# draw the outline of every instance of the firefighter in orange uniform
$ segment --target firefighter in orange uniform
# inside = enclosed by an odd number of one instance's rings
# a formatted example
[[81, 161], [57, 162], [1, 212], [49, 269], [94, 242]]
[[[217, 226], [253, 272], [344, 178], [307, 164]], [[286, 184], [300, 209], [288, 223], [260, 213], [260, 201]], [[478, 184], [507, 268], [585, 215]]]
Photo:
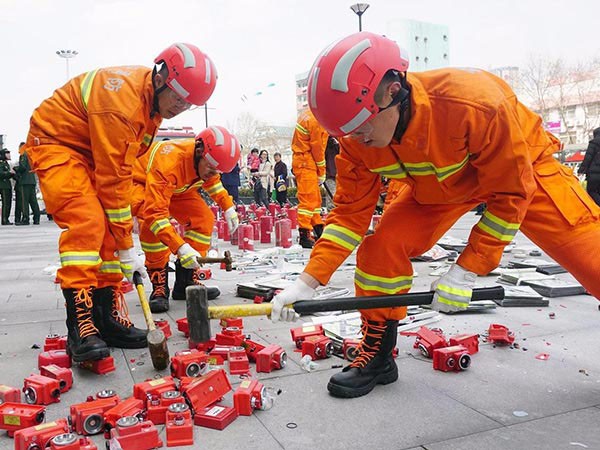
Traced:
[[314, 238], [318, 239], [323, 231], [323, 222], [320, 214], [322, 201], [320, 187], [325, 182], [326, 176], [325, 150], [327, 145], [328, 135], [319, 124], [311, 112], [307, 109], [299, 115], [292, 141], [292, 170], [297, 182], [298, 214], [298, 224], [300, 240], [300, 245], [304, 248], [312, 248], [315, 243], [310, 231], [314, 231]]
[[142, 348], [147, 346], [145, 331], [135, 328], [128, 318], [126, 304], [119, 287], [124, 274], [131, 281], [135, 270], [146, 276], [143, 260], [136, 253], [133, 246], [131, 209], [132, 166], [138, 156], [147, 150], [163, 118], [169, 119], [188, 109], [192, 104], [201, 105], [211, 96], [216, 83], [216, 70], [210, 59], [195, 46], [188, 44], [175, 44], [162, 52], [155, 60], [154, 70], [139, 66], [125, 66], [99, 69], [77, 76], [43, 102], [33, 113], [25, 149], [33, 169], [38, 176], [47, 211], [63, 231], [59, 241], [61, 267], [57, 274], [66, 301], [68, 337], [68, 351], [76, 362], [101, 359], [109, 355], [108, 346], [127, 348]]
[[[158, 142], [141, 158], [136, 163], [134, 169], [134, 189], [131, 212], [140, 220], [140, 241], [146, 256], [146, 265], [153, 287], [149, 301], [152, 312], [166, 312], [169, 308], [168, 263], [171, 253], [178, 255], [176, 263], [176, 279], [172, 294], [173, 300], [185, 300], [185, 287], [194, 284], [200, 284], [197, 271], [200, 267], [196, 258], [207, 253], [214, 224], [214, 216], [197, 189], [202, 188], [222, 208], [230, 233], [237, 229], [239, 222], [232, 198], [221, 184], [219, 173], [227, 173], [234, 168], [240, 157], [240, 145], [236, 138], [223, 127], [211, 126], [197, 135], [195, 139], [184, 139]], [[183, 238], [177, 233], [169, 221], [169, 217], [173, 217], [186, 228]], [[216, 298], [220, 293], [217, 287], [208, 287], [208, 300]]]
[[[561, 146], [556, 138], [543, 130], [540, 117], [521, 104], [505, 82], [491, 74], [477, 70], [444, 69], [407, 75], [408, 60], [393, 40], [364, 31], [342, 39], [318, 57], [309, 76], [308, 97], [316, 118], [332, 136], [343, 136], [338, 161], [338, 188], [335, 207], [299, 281], [273, 299], [273, 319], [293, 320], [295, 313], [282, 305], [311, 297], [318, 284], [326, 284], [335, 270], [359, 243], [355, 284], [357, 295], [370, 296], [408, 292], [412, 284], [413, 272], [409, 258], [426, 252], [461, 216], [484, 201], [488, 209], [472, 229], [468, 245], [448, 273], [432, 283], [434, 309], [449, 312], [467, 308], [477, 276], [487, 274], [498, 265], [504, 248], [520, 230], [563, 266], [595, 296], [600, 299], [600, 269], [594, 249], [600, 247], [600, 210], [586, 194], [570, 171], [551, 156]], [[375, 385], [394, 382], [399, 376], [392, 354], [396, 341], [398, 320], [406, 316], [405, 307], [361, 310], [364, 331], [357, 359], [329, 380], [328, 389], [334, 396], [355, 397], [369, 393]], [[364, 238], [379, 191], [379, 175], [402, 181], [406, 186], [386, 210], [374, 234]]]

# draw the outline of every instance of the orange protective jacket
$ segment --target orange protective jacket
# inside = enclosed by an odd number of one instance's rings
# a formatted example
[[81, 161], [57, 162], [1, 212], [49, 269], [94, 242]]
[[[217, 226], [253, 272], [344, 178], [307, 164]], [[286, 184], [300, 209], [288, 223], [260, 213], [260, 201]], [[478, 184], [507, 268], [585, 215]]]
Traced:
[[315, 171], [318, 178], [324, 179], [326, 166], [325, 159], [325, 153], [328, 137], [327, 133], [320, 125], [310, 110], [306, 109], [299, 116], [293, 136], [291, 145], [293, 153], [292, 166], [293, 171], [308, 170]]
[[62, 87], [58, 89], [35, 110], [31, 119], [26, 151], [30, 156], [33, 170], [42, 169], [63, 163], [70, 158], [68, 153], [60, 151], [60, 146], [68, 147], [82, 154], [94, 170], [96, 191], [108, 220], [110, 229], [120, 250], [133, 247], [132, 233], [132, 218], [130, 209], [132, 180], [132, 166], [137, 157], [147, 150], [162, 119], [158, 113], [152, 113], [154, 93], [151, 68], [137, 66], [124, 66], [99, 69], [77, 76]]
[[[533, 166], [537, 160], [558, 151], [560, 144], [555, 137], [543, 130], [540, 117], [522, 105], [505, 82], [491, 74], [476, 70], [444, 69], [407, 75], [411, 90], [412, 117], [400, 143], [394, 140], [385, 148], [369, 148], [350, 138], [341, 139], [341, 152], [337, 160], [337, 180], [336, 207], [328, 216], [326, 227], [312, 253], [306, 271], [325, 285], [336, 269], [360, 242], [369, 225], [380, 190], [380, 175], [408, 183], [416, 202], [423, 204], [441, 204], [483, 201], [487, 202], [487, 211], [471, 231], [468, 245], [457, 261], [463, 267], [480, 275], [486, 274], [498, 265], [504, 246], [512, 240], [525, 216], [529, 204], [536, 189]], [[389, 238], [410, 240], [410, 236], [392, 236]]]
[[172, 253], [176, 252], [185, 242], [172, 226], [169, 220], [169, 205], [173, 195], [183, 196], [200, 188], [206, 191], [210, 196], [224, 211], [233, 206], [233, 200], [223, 186], [218, 174], [207, 180], [200, 179], [198, 175], [194, 157], [195, 151], [195, 139], [179, 139], [178, 140], [164, 141], [154, 143], [149, 151], [136, 161], [134, 168], [134, 183], [145, 185], [144, 202], [141, 213], [144, 222], [163, 244], [167, 245]]

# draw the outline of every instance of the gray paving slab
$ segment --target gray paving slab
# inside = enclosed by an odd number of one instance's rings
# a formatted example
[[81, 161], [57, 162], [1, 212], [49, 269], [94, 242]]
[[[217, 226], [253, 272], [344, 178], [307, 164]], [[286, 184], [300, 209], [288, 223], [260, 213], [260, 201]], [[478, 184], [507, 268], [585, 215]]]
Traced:
[[423, 447], [429, 450], [495, 450], [518, 449], [538, 450], [587, 449], [600, 449], [600, 433], [598, 433], [598, 425], [600, 421], [600, 411], [596, 408], [587, 408], [581, 410], [530, 421], [520, 424], [479, 433], [472, 434], [468, 436], [436, 443], [428, 444]]
[[[519, 348], [502, 348], [483, 343], [470, 369], [461, 373], [433, 372], [430, 360], [423, 360], [412, 347], [413, 338], [400, 337], [398, 341], [400, 380], [392, 385], [378, 387], [367, 397], [346, 401], [330, 397], [326, 390], [327, 379], [338, 370], [330, 367], [340, 359], [321, 360], [317, 371], [309, 373], [302, 370], [290, 336], [288, 324], [272, 324], [269, 319], [257, 317], [244, 319], [245, 332], [260, 342], [281, 344], [291, 358], [286, 369], [268, 374], [253, 374], [274, 392], [280, 392], [272, 409], [239, 418], [223, 432], [194, 427], [197, 448], [295, 449], [380, 448], [414, 450], [418, 449], [577, 448], [577, 442], [592, 448], [600, 448], [595, 436], [600, 412], [600, 351], [598, 347], [600, 318], [597, 301], [587, 295], [552, 299], [549, 308], [498, 308], [490, 313], [446, 316], [434, 325], [441, 327], [447, 335], [463, 332], [484, 333], [490, 323], [503, 323], [515, 332]], [[57, 240], [61, 230], [44, 219], [40, 227], [2, 227], [0, 235], [0, 354], [0, 383], [21, 386], [23, 378], [37, 367], [37, 351], [30, 348], [33, 343], [41, 343], [49, 331], [65, 332], [62, 293], [47, 268], [57, 265]], [[70, 404], [84, 401], [86, 396], [104, 388], [114, 388], [125, 397], [131, 393], [133, 383], [169, 373], [153, 371], [147, 349], [134, 350], [113, 350], [116, 372], [100, 376], [78, 368], [74, 369], [75, 384], [71, 391], [63, 395], [61, 403], [48, 407], [48, 420], [64, 416]], [[214, 304], [252, 303], [234, 296], [236, 282], [261, 278], [264, 274], [225, 272], [214, 267], [212, 284], [219, 286], [223, 294]], [[185, 316], [185, 302], [172, 302], [170, 312], [156, 316], [170, 321], [173, 336], [169, 340], [170, 353], [187, 348], [187, 340], [176, 329], [175, 320]], [[426, 290], [433, 279], [427, 263], [415, 263], [416, 276], [413, 290]], [[466, 238], [477, 217], [468, 213], [448, 233], [456, 237]], [[131, 318], [140, 327], [144, 321], [135, 292], [126, 295]], [[352, 289], [353, 270], [339, 270], [332, 278], [333, 285]], [[520, 233], [516, 238], [519, 248], [533, 248], [533, 244]], [[0, 449], [13, 449], [14, 443], [5, 436], [0, 434]], [[551, 357], [545, 362], [534, 358], [537, 353], [548, 353]], [[494, 277], [479, 279], [481, 285], [493, 283]], [[100, 449], [104, 444], [102, 437], [94, 437]], [[230, 377], [234, 387], [241, 381], [238, 377]], [[528, 416], [518, 417], [514, 411], [524, 411]], [[230, 393], [223, 401], [232, 404]], [[555, 320], [548, 317], [550, 311], [555, 312]], [[233, 249], [224, 243], [220, 250]], [[353, 254], [347, 262], [356, 261]]]

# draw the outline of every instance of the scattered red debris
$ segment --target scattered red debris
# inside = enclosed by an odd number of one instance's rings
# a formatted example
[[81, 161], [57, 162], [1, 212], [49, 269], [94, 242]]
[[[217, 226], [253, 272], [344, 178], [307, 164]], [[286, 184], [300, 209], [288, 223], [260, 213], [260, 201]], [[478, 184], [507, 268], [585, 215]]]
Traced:
[[550, 355], [547, 353], [541, 353], [535, 356], [535, 358], [539, 360], [544, 360], [544, 361], [549, 359]]

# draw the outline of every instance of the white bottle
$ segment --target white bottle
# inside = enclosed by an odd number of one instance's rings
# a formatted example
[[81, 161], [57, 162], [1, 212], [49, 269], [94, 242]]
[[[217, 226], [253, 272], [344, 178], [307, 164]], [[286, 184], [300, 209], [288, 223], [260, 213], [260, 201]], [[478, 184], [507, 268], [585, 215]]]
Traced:
[[212, 231], [209, 249], [206, 256], [210, 257], [215, 258], [219, 256], [218, 243], [218, 231], [217, 226], [214, 226]]

